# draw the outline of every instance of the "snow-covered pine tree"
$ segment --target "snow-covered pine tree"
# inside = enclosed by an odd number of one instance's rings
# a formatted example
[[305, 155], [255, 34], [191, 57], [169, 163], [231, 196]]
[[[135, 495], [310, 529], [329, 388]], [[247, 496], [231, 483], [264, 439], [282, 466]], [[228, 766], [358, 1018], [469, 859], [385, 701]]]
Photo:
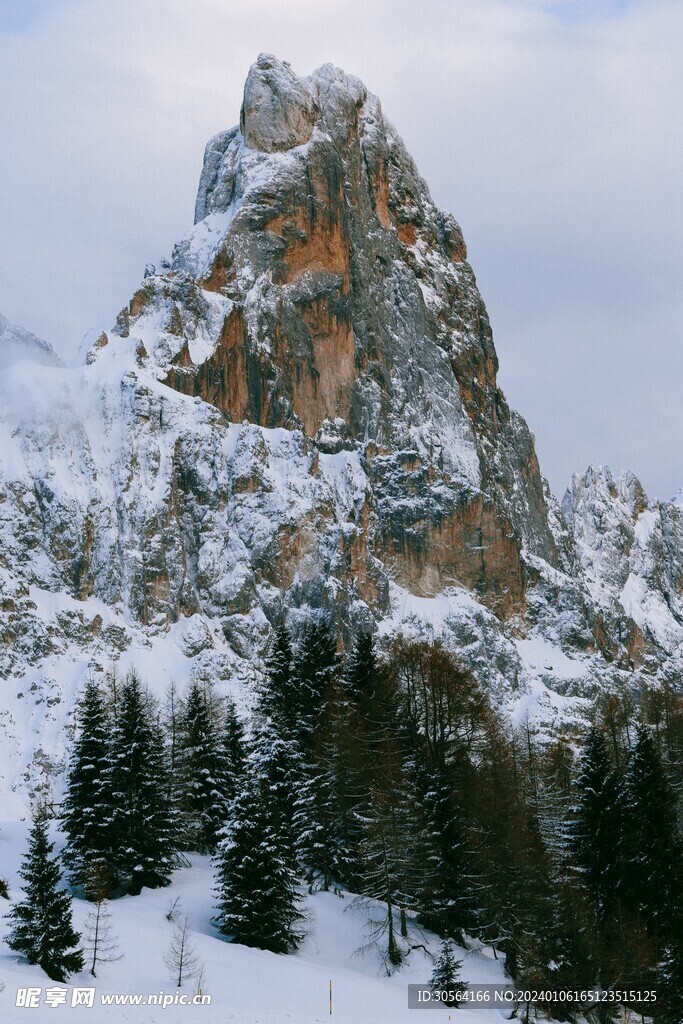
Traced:
[[220, 736], [215, 726], [210, 703], [196, 682], [191, 685], [179, 724], [176, 757], [182, 820], [183, 844], [188, 848], [204, 853], [215, 850], [219, 832], [225, 823], [229, 800], [229, 790], [235, 783], [228, 779], [225, 753]]
[[665, 944], [656, 975], [657, 1007], [657, 1024], [680, 1024], [683, 1019], [683, 907], [679, 907], [672, 916], [671, 936]]
[[168, 884], [173, 867], [177, 836], [177, 828], [168, 797], [166, 754], [163, 737], [154, 716], [150, 697], [144, 690], [137, 675], [133, 670], [120, 688], [117, 716], [113, 731], [107, 776], [112, 806], [105, 823], [108, 845], [107, 859], [117, 886], [120, 890], [136, 894], [145, 886], [152, 888]]
[[295, 799], [294, 829], [296, 836], [296, 848], [311, 893], [316, 887], [326, 891], [339, 876], [337, 866], [340, 853], [336, 825], [336, 792], [328, 767], [316, 760], [306, 765]]
[[220, 742], [222, 752], [226, 802], [228, 807], [237, 793], [244, 770], [246, 755], [244, 735], [244, 728], [238, 716], [235, 704], [229, 699], [226, 706], [223, 731]]
[[296, 947], [301, 937], [300, 896], [297, 889], [295, 816], [296, 794], [303, 776], [303, 758], [298, 742], [289, 730], [286, 720], [272, 714], [273, 705], [267, 693], [261, 691], [254, 717], [254, 733], [249, 744], [239, 786], [231, 805], [216, 859], [218, 913], [215, 921], [221, 933], [233, 941], [278, 952], [287, 952]]
[[376, 676], [378, 668], [373, 636], [367, 629], [361, 629], [356, 636], [343, 673], [344, 682], [348, 696], [361, 711], [365, 711], [371, 706], [376, 682]]
[[458, 993], [464, 992], [467, 988], [467, 983], [460, 978], [460, 972], [463, 962], [456, 959], [454, 945], [450, 939], [446, 938], [442, 942], [438, 953], [434, 961], [433, 972], [430, 981], [430, 988], [442, 994], [441, 999], [445, 1008], [459, 1008], [461, 1001], [456, 998]]
[[264, 716], [270, 716], [292, 728], [295, 723], [298, 704], [292, 672], [292, 648], [290, 635], [283, 617], [275, 626], [265, 661], [265, 678], [260, 688], [259, 701], [261, 712]]
[[178, 746], [179, 724], [183, 709], [183, 701], [179, 694], [175, 681], [171, 680], [166, 691], [162, 711], [162, 725], [166, 740], [168, 769], [167, 773], [168, 787], [168, 797], [172, 806], [179, 811], [181, 801], [178, 759]]
[[[444, 927], [457, 920], [458, 897], [462, 883], [460, 874], [454, 877], [452, 869], [454, 862], [460, 864], [460, 840], [457, 827], [447, 831], [438, 829], [442, 823], [439, 811], [439, 781], [434, 788], [425, 785], [416, 764], [416, 752], [407, 748], [404, 753], [402, 793], [401, 797], [405, 851], [406, 855], [404, 888], [406, 896], [406, 905], [418, 915], [420, 922], [430, 927]], [[455, 803], [441, 790], [445, 805], [453, 812]], [[452, 836], [455, 850], [447, 849], [444, 841], [447, 834]]]
[[334, 681], [329, 690], [296, 793], [295, 830], [298, 854], [310, 887], [326, 890], [334, 883], [350, 885], [357, 873], [358, 848], [361, 834], [360, 817], [365, 802], [362, 781], [362, 762], [352, 719], [358, 718], [358, 712], [349, 704], [341, 683]]
[[664, 940], [671, 934], [672, 915], [680, 906], [683, 893], [683, 851], [676, 807], [676, 798], [662, 765], [658, 750], [647, 728], [640, 726], [626, 774], [626, 880], [629, 904], [637, 909], [649, 933]]
[[295, 820], [296, 796], [304, 776], [304, 757], [298, 740], [286, 723], [268, 713], [268, 703], [261, 695], [254, 714], [253, 733], [249, 743], [244, 770], [247, 778], [254, 778], [269, 795], [269, 810], [275, 830], [287, 847], [291, 862], [295, 862]]
[[603, 732], [598, 728], [592, 727], [586, 738], [578, 777], [576, 781], [577, 800], [574, 820], [571, 829], [573, 847], [585, 884], [595, 900], [599, 915], [604, 920], [612, 913], [620, 897], [623, 877], [621, 858], [622, 839], [624, 834], [623, 809], [623, 788], [618, 770], [613, 767]]
[[219, 931], [231, 941], [279, 953], [288, 953], [300, 943], [302, 915], [289, 833], [284, 835], [280, 807], [263, 776], [258, 776], [250, 763], [241, 789], [233, 802], [223, 838], [216, 859], [216, 876], [217, 912], [215, 923]]
[[420, 805], [426, 828], [430, 831], [435, 849], [430, 860], [432, 870], [424, 875], [425, 889], [420, 900], [420, 918], [423, 924], [435, 931], [456, 933], [464, 924], [467, 886], [467, 850], [463, 825], [465, 818], [459, 792], [457, 766], [448, 763], [430, 768], [415, 757], [415, 784], [421, 797]]
[[106, 822], [111, 804], [111, 795], [109, 789], [108, 760], [111, 725], [103, 697], [96, 683], [91, 678], [87, 683], [78, 711], [78, 734], [70, 761], [63, 804], [62, 828], [68, 838], [63, 855], [70, 883], [84, 888], [86, 896], [90, 898], [87, 882], [91, 863], [98, 859], [106, 859], [108, 846]]
[[597, 960], [599, 929], [594, 904], [581, 871], [577, 868], [574, 858], [576, 771], [574, 754], [568, 741], [561, 738], [538, 752], [537, 768], [539, 823], [542, 840], [548, 853], [550, 881], [552, 891], [548, 951], [553, 964], [553, 983], [560, 988], [589, 988], [599, 976]]
[[24, 882], [24, 899], [14, 905], [8, 916], [12, 924], [11, 931], [6, 940], [9, 947], [25, 956], [30, 963], [39, 965], [51, 979], [64, 983], [70, 975], [83, 969], [83, 955], [78, 946], [80, 937], [73, 928], [71, 896], [61, 888], [61, 872], [57, 858], [51, 856], [54, 846], [49, 840], [47, 818], [41, 814], [35, 821], [30, 834], [28, 851], [22, 863], [20, 874]]
[[293, 689], [295, 702], [293, 721], [293, 730], [298, 739], [305, 747], [310, 746], [314, 729], [321, 715], [327, 693], [333, 681], [339, 675], [340, 661], [336, 648], [336, 639], [330, 623], [324, 620], [317, 621], [313, 620], [307, 624], [296, 650], [292, 666]]

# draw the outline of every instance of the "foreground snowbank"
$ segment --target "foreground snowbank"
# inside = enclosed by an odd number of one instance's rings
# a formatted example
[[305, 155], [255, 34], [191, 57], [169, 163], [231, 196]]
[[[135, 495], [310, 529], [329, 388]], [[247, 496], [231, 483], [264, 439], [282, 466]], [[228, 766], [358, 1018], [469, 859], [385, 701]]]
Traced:
[[[407, 1009], [407, 984], [428, 982], [431, 972], [431, 959], [424, 949], [413, 949], [404, 968], [391, 977], [385, 977], [375, 955], [355, 953], [366, 942], [365, 915], [352, 905], [352, 898], [322, 892], [306, 898], [308, 936], [295, 956], [281, 956], [220, 941], [212, 925], [212, 873], [208, 857], [192, 856], [190, 867], [178, 869], [170, 887], [119, 900], [111, 903], [112, 928], [124, 957], [120, 961], [99, 966], [96, 980], [86, 972], [72, 978], [68, 986], [55, 986], [38, 967], [22, 963], [2, 940], [0, 947], [0, 1019], [5, 1023], [80, 1018], [87, 1024], [109, 1024], [114, 1021], [152, 1024], [310, 1024], [329, 1020], [329, 982], [333, 984], [333, 1021], [339, 1024], [421, 1024], [419, 1012]], [[212, 997], [211, 1005], [102, 1005], [101, 997], [113, 994], [158, 995], [175, 996], [177, 990], [163, 959], [175, 927], [165, 916], [177, 899], [177, 910], [188, 912], [194, 946], [205, 967], [203, 991]], [[25, 847], [27, 823], [10, 822], [0, 826], [0, 873], [8, 878], [11, 896], [16, 899], [19, 889], [18, 870]], [[502, 965], [486, 950], [462, 950], [463, 976], [471, 982], [503, 982]], [[458, 1024], [498, 1024], [505, 1017], [496, 1011], [457, 1011]], [[17, 988], [41, 988], [39, 1007], [16, 1007]], [[96, 988], [94, 1007], [70, 1006], [74, 987]], [[67, 1005], [50, 1006], [45, 1003], [46, 991], [52, 988], [67, 988]], [[414, 940], [435, 953], [439, 942], [432, 933], [415, 933]], [[74, 901], [75, 926], [81, 929], [89, 905]], [[193, 979], [182, 990], [191, 999], [196, 985]], [[0, 898], [0, 914], [6, 912], [9, 904]], [[0, 934], [4, 939], [8, 923], [0, 922]]]

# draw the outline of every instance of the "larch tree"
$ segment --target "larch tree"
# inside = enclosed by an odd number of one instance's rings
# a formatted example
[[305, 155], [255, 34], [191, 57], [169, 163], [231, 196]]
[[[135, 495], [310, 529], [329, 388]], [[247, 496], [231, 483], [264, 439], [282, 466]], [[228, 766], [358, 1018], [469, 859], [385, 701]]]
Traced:
[[197, 975], [200, 970], [199, 959], [194, 945], [191, 939], [188, 917], [185, 913], [175, 928], [168, 950], [164, 956], [164, 960], [178, 988], [182, 987], [184, 981]]
[[88, 870], [87, 887], [93, 906], [85, 920], [83, 935], [86, 964], [90, 964], [90, 974], [96, 978], [97, 966], [102, 963], [114, 962], [123, 958], [113, 932], [108, 904], [108, 895], [111, 889], [111, 882], [106, 864], [101, 860], [96, 860]]

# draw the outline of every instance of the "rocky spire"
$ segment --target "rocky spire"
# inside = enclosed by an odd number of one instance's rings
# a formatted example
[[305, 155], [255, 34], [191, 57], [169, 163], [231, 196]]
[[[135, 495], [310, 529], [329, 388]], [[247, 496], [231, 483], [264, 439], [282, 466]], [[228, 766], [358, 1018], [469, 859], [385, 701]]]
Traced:
[[308, 142], [311, 137], [317, 114], [317, 106], [310, 88], [306, 82], [295, 75], [290, 65], [269, 54], [261, 54], [251, 67], [245, 83], [244, 96], [240, 117], [240, 128], [246, 147], [266, 152], [272, 152], [289, 149]]
[[402, 552], [420, 521], [421, 544], [447, 545], [438, 559], [444, 569], [427, 585], [422, 555], [414, 571], [429, 591], [451, 578], [491, 588], [509, 604], [519, 605], [525, 586], [520, 554], [523, 546], [554, 563], [556, 556], [533, 440], [523, 420], [511, 413], [496, 382], [497, 360], [487, 312], [476, 285], [459, 226], [450, 214], [438, 209], [397, 132], [384, 116], [379, 102], [358, 79], [329, 64], [300, 79], [286, 62], [262, 54], [248, 71], [239, 125], [211, 139], [206, 149], [196, 205], [197, 225], [176, 247], [170, 272], [149, 277], [119, 319], [118, 333], [141, 339], [140, 357], [167, 385], [217, 406], [230, 421], [301, 430], [325, 451], [370, 444], [383, 456], [373, 466], [378, 491], [408, 486], [405, 473], [421, 475], [428, 515], [414, 509], [399, 526], [394, 515], [386, 543]]

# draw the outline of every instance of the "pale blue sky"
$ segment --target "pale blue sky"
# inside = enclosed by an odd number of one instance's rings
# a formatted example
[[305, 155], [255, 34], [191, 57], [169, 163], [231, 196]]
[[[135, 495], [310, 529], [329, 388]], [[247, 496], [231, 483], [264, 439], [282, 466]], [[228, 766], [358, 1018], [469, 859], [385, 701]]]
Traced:
[[493, 322], [504, 390], [536, 434], [541, 466], [559, 493], [572, 473], [590, 462], [635, 470], [651, 493], [666, 497], [682, 486], [683, 387], [683, 206], [682, 202], [683, 4], [678, 0], [372, 0], [43, 0], [0, 0], [0, 311], [44, 337], [69, 356], [92, 325], [109, 325], [136, 287], [146, 262], [158, 260], [190, 226], [204, 143], [212, 134], [237, 122], [244, 78], [258, 51], [274, 51], [303, 75], [328, 59], [363, 78], [400, 130], [439, 204], [453, 212], [463, 226], [470, 256]]
[[0, 31], [14, 34], [30, 32], [36, 23], [52, 14], [60, 7], [65, 5], [70, 0], [0, 0]]
[[545, 5], [547, 10], [566, 22], [575, 22], [581, 20], [594, 20], [609, 17], [618, 16], [635, 4], [638, 0], [549, 0]]

